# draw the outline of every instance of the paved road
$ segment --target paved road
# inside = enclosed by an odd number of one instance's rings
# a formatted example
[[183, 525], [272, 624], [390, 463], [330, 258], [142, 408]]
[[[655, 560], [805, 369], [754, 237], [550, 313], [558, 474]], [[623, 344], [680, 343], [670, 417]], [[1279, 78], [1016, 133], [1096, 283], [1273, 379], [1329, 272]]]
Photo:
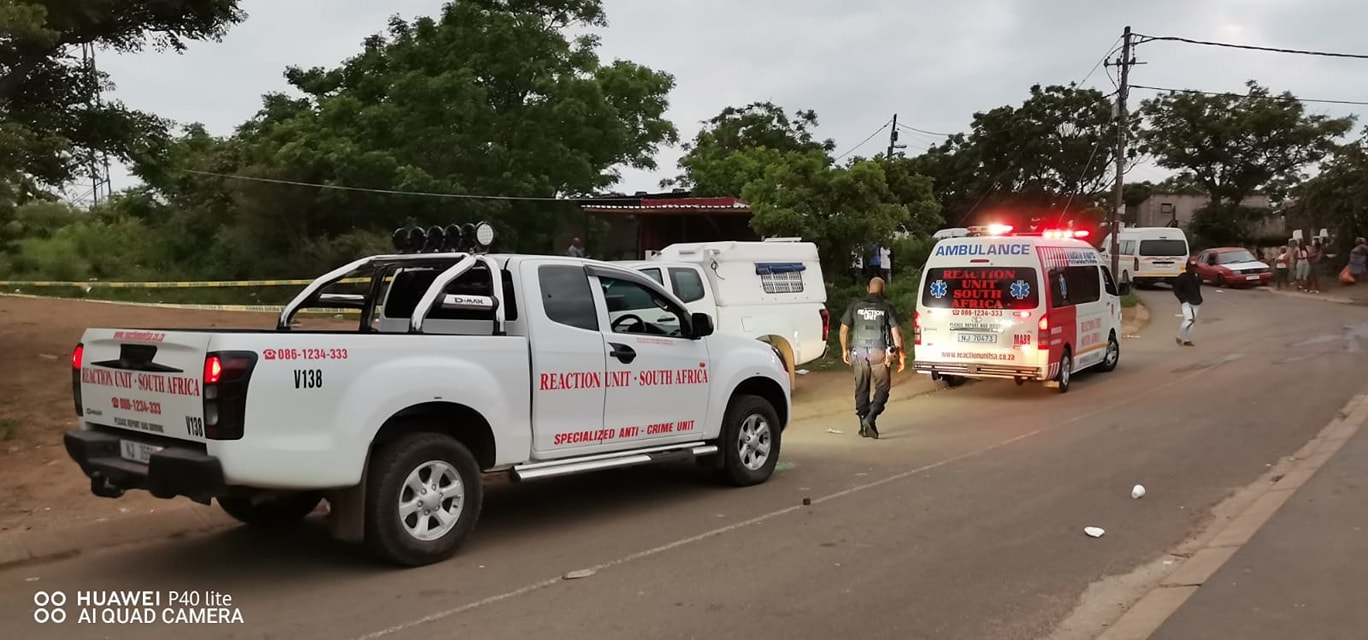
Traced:
[[[1343, 373], [1365, 364], [1364, 309], [1255, 292], [1208, 291], [1196, 348], [1178, 348], [1171, 338], [1175, 304], [1167, 290], [1142, 294], [1154, 316], [1142, 339], [1124, 341], [1121, 367], [1111, 373], [1080, 376], [1065, 396], [1034, 386], [985, 382], [898, 405], [881, 420], [885, 439], [861, 440], [850, 421], [817, 420], [795, 423], [785, 444], [786, 467], [767, 485], [746, 490], [715, 489], [689, 467], [615, 472], [552, 484], [505, 487], [491, 494], [478, 533], [458, 559], [406, 572], [375, 566], [356, 550], [325, 541], [316, 528], [269, 536], [238, 530], [0, 572], [0, 614], [13, 638], [178, 638], [189, 630], [168, 625], [37, 625], [31, 622], [33, 593], [39, 589], [212, 589], [232, 595], [246, 624], [198, 628], [198, 637], [322, 639], [460, 637], [519, 638], [538, 633], [560, 638], [1036, 638], [1069, 612], [1089, 582], [1151, 561], [1186, 537], [1216, 502], [1310, 439], [1362, 385]], [[1139, 481], [1150, 489], [1144, 501], [1130, 500], [1130, 487]], [[596, 568], [591, 578], [560, 580], [567, 571]], [[1082, 535], [1088, 524], [1108, 529], [1101, 540]]]

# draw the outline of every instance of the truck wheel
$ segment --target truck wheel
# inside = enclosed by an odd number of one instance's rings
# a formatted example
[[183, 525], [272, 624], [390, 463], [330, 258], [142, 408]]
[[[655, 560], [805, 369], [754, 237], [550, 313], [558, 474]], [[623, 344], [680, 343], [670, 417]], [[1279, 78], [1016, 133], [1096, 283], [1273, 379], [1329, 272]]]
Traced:
[[247, 525], [262, 528], [273, 528], [293, 524], [306, 517], [316, 509], [322, 499], [322, 495], [314, 492], [303, 492], [269, 497], [254, 503], [251, 497], [237, 496], [225, 496], [217, 498], [219, 505], [228, 515]]
[[1103, 360], [1098, 366], [1098, 369], [1103, 372], [1109, 372], [1115, 370], [1119, 362], [1120, 347], [1114, 331], [1110, 333]]
[[371, 551], [383, 559], [403, 566], [420, 566], [442, 561], [452, 556], [474, 528], [481, 512], [483, 488], [478, 462], [465, 445], [451, 437], [432, 433], [418, 433], [404, 436], [381, 447], [374, 455], [366, 489], [365, 512], [365, 541]]
[[721, 480], [735, 486], [748, 486], [763, 483], [773, 474], [781, 450], [781, 434], [777, 415], [770, 403], [760, 397], [748, 395], [737, 395], [726, 412], [719, 444], [721, 451], [721, 465], [718, 471]]

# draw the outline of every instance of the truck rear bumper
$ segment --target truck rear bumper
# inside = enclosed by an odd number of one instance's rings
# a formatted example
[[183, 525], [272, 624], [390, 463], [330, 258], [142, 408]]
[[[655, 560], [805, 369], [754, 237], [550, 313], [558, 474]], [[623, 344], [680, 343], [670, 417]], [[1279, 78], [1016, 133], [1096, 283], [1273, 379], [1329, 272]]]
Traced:
[[227, 490], [221, 465], [218, 459], [188, 447], [167, 446], [151, 454], [146, 464], [125, 459], [121, 455], [121, 442], [124, 438], [98, 431], [72, 430], [64, 435], [64, 445], [69, 455], [90, 479], [92, 493], [104, 497], [119, 497], [125, 490], [134, 489], [146, 490], [156, 497], [169, 499], [178, 496], [184, 496], [206, 504], [211, 498], [225, 494]]

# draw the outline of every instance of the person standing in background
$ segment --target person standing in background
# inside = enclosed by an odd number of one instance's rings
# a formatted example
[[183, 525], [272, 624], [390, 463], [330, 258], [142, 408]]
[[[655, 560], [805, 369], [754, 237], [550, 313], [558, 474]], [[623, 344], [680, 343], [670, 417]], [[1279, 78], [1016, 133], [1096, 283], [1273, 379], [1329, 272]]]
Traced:
[[1313, 240], [1312, 244], [1307, 254], [1307, 260], [1309, 265], [1307, 271], [1307, 289], [1309, 293], [1315, 294], [1319, 293], [1319, 275], [1324, 259], [1324, 251], [1319, 238]]
[[1290, 253], [1288, 246], [1280, 246], [1274, 259], [1275, 285], [1276, 289], [1281, 290], [1288, 284], [1290, 264], [1289, 266]]
[[867, 277], [880, 277], [882, 266], [880, 260], [881, 256], [880, 247], [877, 245], [872, 245], [867, 248], [868, 259], [867, 263], [868, 267]]
[[1363, 237], [1358, 237], [1355, 241], [1355, 246], [1350, 252], [1347, 268], [1351, 277], [1356, 283], [1362, 281], [1365, 276], [1368, 276], [1368, 240]]
[[1310, 267], [1308, 260], [1308, 251], [1303, 240], [1296, 241], [1291, 254], [1294, 281], [1299, 289], [1305, 290]]
[[879, 256], [879, 261], [880, 275], [886, 283], [891, 283], [892, 263], [891, 250], [885, 246], [878, 246]]
[[577, 237], [573, 237], [570, 246], [567, 250], [566, 255], [570, 257], [584, 258], [586, 256], [581, 238]]
[[1195, 346], [1191, 340], [1192, 330], [1198, 315], [1200, 307], [1203, 301], [1200, 290], [1202, 282], [1196, 272], [1195, 262], [1189, 260], [1185, 265], [1184, 271], [1173, 281], [1172, 288], [1175, 296], [1180, 303], [1182, 318], [1175, 341], [1182, 346]]

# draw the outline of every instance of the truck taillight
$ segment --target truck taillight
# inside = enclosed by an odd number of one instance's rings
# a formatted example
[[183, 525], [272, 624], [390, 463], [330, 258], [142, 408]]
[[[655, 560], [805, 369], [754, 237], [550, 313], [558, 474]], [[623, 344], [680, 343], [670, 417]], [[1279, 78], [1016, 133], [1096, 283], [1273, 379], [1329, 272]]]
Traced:
[[820, 309], [820, 313], [822, 324], [822, 341], [825, 342], [829, 339], [830, 319], [830, 313], [827, 308]]
[[81, 369], [83, 362], [83, 344], [78, 343], [73, 350], [71, 358], [72, 370], [72, 389], [75, 411], [77, 416], [83, 416], [83, 405], [81, 391]]
[[256, 352], [244, 351], [227, 351], [207, 354], [204, 365], [203, 389], [204, 437], [214, 440], [236, 440], [243, 438], [245, 427], [245, 412], [249, 382], [258, 358]]
[[919, 311], [914, 311], [913, 325], [914, 331], [914, 345], [921, 345], [922, 335], [921, 336], [920, 315]]

